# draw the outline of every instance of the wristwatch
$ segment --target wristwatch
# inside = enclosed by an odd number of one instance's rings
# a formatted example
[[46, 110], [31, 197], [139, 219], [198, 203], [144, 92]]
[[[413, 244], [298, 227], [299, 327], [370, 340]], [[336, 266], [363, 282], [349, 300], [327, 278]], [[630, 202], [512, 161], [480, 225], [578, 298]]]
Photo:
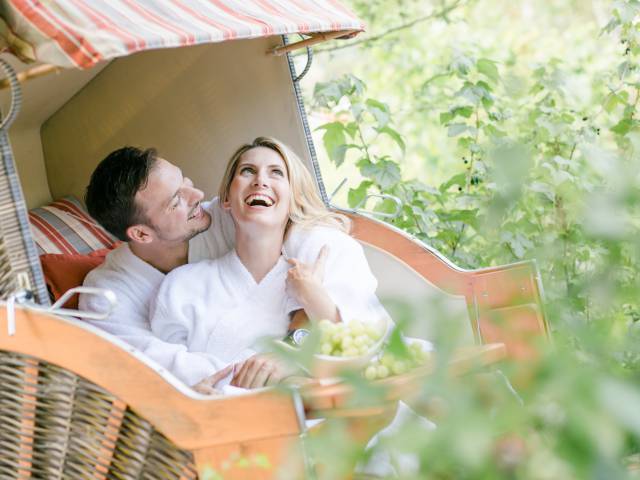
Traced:
[[290, 330], [287, 335], [283, 340], [284, 342], [288, 344], [296, 347], [301, 346], [305, 339], [310, 333], [310, 331], [303, 328], [298, 329]]

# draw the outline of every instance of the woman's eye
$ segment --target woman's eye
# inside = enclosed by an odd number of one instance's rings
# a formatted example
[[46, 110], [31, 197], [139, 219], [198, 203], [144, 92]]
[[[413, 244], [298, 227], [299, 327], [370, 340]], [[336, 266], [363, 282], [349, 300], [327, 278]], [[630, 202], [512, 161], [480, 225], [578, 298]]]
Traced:
[[254, 172], [253, 168], [249, 167], [242, 167], [240, 171], [241, 174], [250, 174], [254, 173]]
[[274, 169], [272, 172], [277, 175], [285, 177], [284, 176], [284, 171], [280, 169]]

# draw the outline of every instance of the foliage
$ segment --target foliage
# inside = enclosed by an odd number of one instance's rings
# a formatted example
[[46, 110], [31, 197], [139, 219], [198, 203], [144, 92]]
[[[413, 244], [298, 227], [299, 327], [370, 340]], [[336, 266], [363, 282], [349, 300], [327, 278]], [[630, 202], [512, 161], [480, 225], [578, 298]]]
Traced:
[[[328, 158], [337, 170], [355, 168], [359, 175], [348, 186], [347, 202], [351, 208], [370, 208], [389, 222], [429, 244], [463, 267], [475, 268], [537, 258], [547, 295], [547, 313], [558, 347], [545, 353], [520, 392], [522, 403], [494, 376], [452, 380], [445, 375], [435, 375], [420, 398], [440, 398], [448, 412], [433, 433], [425, 435], [405, 424], [384, 447], [419, 454], [421, 462], [415, 478], [622, 478], [629, 474], [622, 459], [638, 452], [640, 391], [636, 388], [640, 372], [639, 242], [638, 237], [640, 142], [640, 70], [639, 1], [621, 0], [610, 4], [611, 20], [595, 35], [587, 36], [591, 50], [568, 57], [550, 55], [538, 62], [521, 60], [507, 44], [480, 48], [456, 44], [428, 67], [414, 61], [430, 55], [409, 33], [402, 43], [396, 33], [370, 44], [362, 43], [363, 55], [393, 63], [394, 74], [368, 76], [366, 81], [377, 93], [370, 96], [364, 81], [351, 74], [315, 84], [311, 109], [326, 120], [317, 129]], [[353, 1], [352, 6], [379, 30], [411, 21], [425, 2], [393, 0]], [[583, 2], [562, 2], [564, 15], [580, 14]], [[423, 155], [429, 150], [420, 131], [429, 131], [431, 145], [439, 145], [440, 155]], [[488, 1], [470, 2], [437, 2], [441, 7], [482, 6]], [[446, 173], [439, 183], [420, 173], [431, 168]], [[455, 23], [456, 9], [446, 11], [444, 24]], [[599, 49], [617, 53], [601, 60]], [[407, 174], [422, 152], [421, 166]], [[443, 42], [456, 42], [444, 29]], [[436, 340], [446, 343], [446, 334]]]

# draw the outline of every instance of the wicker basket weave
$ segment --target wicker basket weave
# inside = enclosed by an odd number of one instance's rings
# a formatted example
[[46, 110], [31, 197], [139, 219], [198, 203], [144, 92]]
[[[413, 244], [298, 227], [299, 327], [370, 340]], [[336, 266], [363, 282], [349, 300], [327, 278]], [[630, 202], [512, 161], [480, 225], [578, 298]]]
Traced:
[[0, 466], [0, 479], [34, 478], [49, 479], [64, 478], [85, 479], [195, 479], [196, 475], [191, 454], [176, 447], [146, 421], [134, 413], [122, 402], [100, 387], [64, 369], [25, 355], [0, 350]]

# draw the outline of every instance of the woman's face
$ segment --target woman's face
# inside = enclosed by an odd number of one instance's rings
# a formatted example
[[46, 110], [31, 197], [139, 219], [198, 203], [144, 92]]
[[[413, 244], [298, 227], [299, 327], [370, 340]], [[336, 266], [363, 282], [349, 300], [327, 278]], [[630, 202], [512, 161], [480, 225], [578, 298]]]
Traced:
[[256, 147], [246, 152], [240, 157], [235, 175], [230, 185], [228, 197], [223, 206], [229, 209], [238, 227], [248, 223], [255, 225], [284, 228], [289, 218], [289, 209], [291, 193], [287, 169], [284, 161], [276, 151], [265, 147]]

